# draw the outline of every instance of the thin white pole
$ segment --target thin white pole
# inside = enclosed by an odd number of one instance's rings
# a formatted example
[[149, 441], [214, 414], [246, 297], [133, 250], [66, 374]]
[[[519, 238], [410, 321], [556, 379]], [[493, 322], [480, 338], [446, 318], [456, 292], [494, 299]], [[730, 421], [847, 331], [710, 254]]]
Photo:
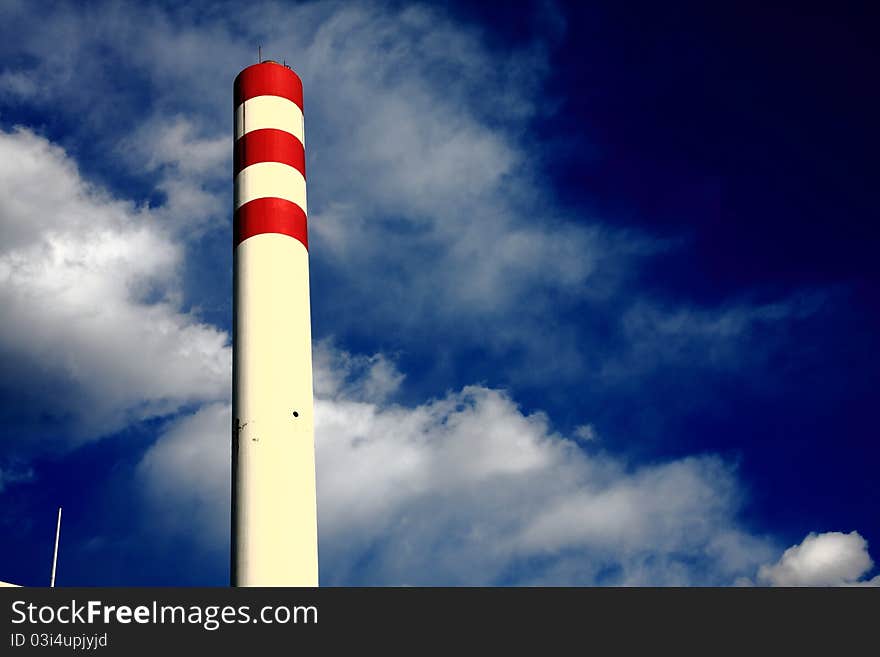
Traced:
[[60, 506], [58, 510], [56, 532], [52, 566], [51, 581], [50, 586], [55, 587], [56, 572], [57, 560], [59, 543], [62, 509]]

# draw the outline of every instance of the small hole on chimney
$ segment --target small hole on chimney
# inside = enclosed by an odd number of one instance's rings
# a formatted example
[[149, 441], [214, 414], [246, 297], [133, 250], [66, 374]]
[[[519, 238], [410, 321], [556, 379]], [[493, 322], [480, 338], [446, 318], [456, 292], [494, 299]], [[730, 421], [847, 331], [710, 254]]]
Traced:
[[293, 411], [292, 415], [294, 416], [292, 417], [298, 417], [299, 415], [300, 414], [296, 411]]

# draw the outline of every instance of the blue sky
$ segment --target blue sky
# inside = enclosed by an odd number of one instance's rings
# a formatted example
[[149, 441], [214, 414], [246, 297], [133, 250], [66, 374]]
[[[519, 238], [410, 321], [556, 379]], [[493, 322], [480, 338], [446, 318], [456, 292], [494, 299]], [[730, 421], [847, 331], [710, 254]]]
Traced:
[[0, 537], [0, 579], [35, 585], [47, 582], [56, 506], [65, 506], [59, 585], [224, 585], [228, 582], [231, 277], [231, 82], [262, 51], [291, 64], [304, 81], [308, 162], [321, 581], [329, 585], [590, 585], [879, 584], [875, 415], [878, 333], [875, 196], [865, 172], [876, 148], [876, 104], [867, 81], [875, 67], [864, 17], [736, 8], [524, 2], [503, 13], [491, 5], [378, 3], [54, 3], [5, 2], [0, 10], [0, 354]]

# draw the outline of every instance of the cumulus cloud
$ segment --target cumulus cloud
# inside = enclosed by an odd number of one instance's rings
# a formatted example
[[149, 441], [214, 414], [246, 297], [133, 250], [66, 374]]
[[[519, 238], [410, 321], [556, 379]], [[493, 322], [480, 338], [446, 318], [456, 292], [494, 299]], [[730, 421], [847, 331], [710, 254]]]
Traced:
[[150, 501], [162, 509], [161, 520], [156, 524], [168, 533], [183, 532], [208, 533], [216, 539], [221, 529], [228, 526], [231, 464], [230, 458], [231, 422], [231, 411], [228, 403], [214, 403], [202, 406], [197, 412], [183, 417], [170, 425], [159, 441], [145, 454], [139, 465], [139, 476], [147, 484], [146, 495]]
[[750, 544], [752, 560], [767, 548], [736, 528], [737, 497], [731, 471], [716, 458], [690, 459], [630, 471], [614, 459], [585, 455], [573, 442], [553, 432], [546, 417], [540, 414], [524, 415], [504, 392], [472, 385], [446, 397], [411, 408], [380, 408], [364, 402], [318, 402], [319, 486], [323, 559], [328, 563], [329, 583], [438, 584], [683, 584], [723, 582], [733, 571], [726, 557], [732, 543]]
[[[322, 581], [326, 584], [661, 584], [725, 584], [752, 573], [773, 555], [772, 545], [738, 527], [739, 492], [732, 468], [717, 458], [700, 456], [635, 469], [609, 456], [587, 455], [574, 442], [555, 432], [543, 413], [524, 414], [504, 391], [473, 385], [411, 407], [376, 400], [374, 364], [391, 367], [388, 358], [354, 356], [324, 343], [316, 348], [316, 433]], [[224, 540], [228, 532], [230, 407], [218, 403], [172, 425], [143, 458], [138, 472], [160, 530], [206, 540], [196, 550]]]
[[[2, 383], [17, 399], [32, 397], [39, 406], [34, 413], [66, 420], [67, 427], [82, 440], [122, 428], [133, 421], [172, 412], [184, 405], [227, 396], [231, 358], [226, 334], [181, 311], [178, 290], [182, 251], [156, 224], [148, 211], [114, 198], [84, 181], [64, 151], [29, 131], [22, 129], [0, 135], [0, 301], [4, 308], [4, 321], [0, 331], [0, 348], [11, 371]], [[52, 385], [59, 394], [46, 395], [46, 385]]]
[[788, 548], [776, 563], [761, 566], [757, 578], [759, 583], [774, 586], [836, 586], [859, 585], [880, 586], [880, 575], [868, 581], [860, 579], [873, 568], [873, 562], [869, 554], [867, 541], [855, 530], [849, 533], [831, 532], [819, 534], [811, 533], [799, 544]]

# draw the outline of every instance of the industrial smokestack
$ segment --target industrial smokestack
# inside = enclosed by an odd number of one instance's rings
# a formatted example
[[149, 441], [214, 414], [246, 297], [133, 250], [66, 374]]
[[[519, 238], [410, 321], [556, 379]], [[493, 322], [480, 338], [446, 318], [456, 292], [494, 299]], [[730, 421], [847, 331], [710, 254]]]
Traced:
[[268, 60], [244, 69], [234, 81], [235, 133], [234, 158], [234, 317], [232, 475], [232, 585], [237, 586], [318, 586], [318, 568], [310, 310], [302, 86], [299, 77], [288, 67]]

